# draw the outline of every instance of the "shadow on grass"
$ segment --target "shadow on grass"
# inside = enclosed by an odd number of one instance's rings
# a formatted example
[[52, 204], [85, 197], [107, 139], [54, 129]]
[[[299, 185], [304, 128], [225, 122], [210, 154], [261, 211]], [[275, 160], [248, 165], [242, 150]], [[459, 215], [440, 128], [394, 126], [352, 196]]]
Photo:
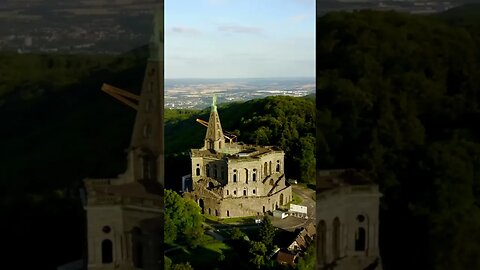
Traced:
[[208, 242], [194, 249], [179, 249], [168, 253], [167, 255], [174, 263], [189, 262], [194, 269], [219, 269], [217, 270], [226, 269], [250, 269], [250, 268], [246, 260], [241, 258], [235, 250], [226, 244], [218, 241], [208, 241]]

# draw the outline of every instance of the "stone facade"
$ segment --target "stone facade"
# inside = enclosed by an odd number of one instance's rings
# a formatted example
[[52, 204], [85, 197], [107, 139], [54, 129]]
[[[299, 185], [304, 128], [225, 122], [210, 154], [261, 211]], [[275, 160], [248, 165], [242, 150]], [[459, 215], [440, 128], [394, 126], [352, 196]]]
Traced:
[[191, 159], [192, 163], [191, 172], [192, 183], [185, 195], [198, 203], [204, 213], [221, 218], [253, 216], [262, 215], [290, 202], [292, 198], [291, 186], [286, 181], [284, 170], [284, 152], [276, 147], [263, 147], [230, 142], [225, 142], [214, 98], [203, 149], [191, 149]]
[[121, 269], [125, 270], [138, 269], [163, 269], [163, 183], [164, 162], [163, 157], [163, 97], [164, 82], [163, 61], [163, 3], [161, 9], [156, 15], [155, 33], [151, 45], [151, 55], [147, 63], [142, 89], [139, 97], [138, 108], [127, 158], [127, 170], [116, 178], [112, 179], [85, 179], [86, 200], [84, 208], [87, 214], [87, 226], [88, 256], [86, 263], [88, 269]]
[[381, 263], [378, 243], [379, 227], [379, 199], [381, 195], [378, 186], [367, 181], [359, 174], [350, 170], [345, 171], [328, 171], [318, 172], [317, 179], [317, 243], [317, 269], [333, 269], [338, 270], [363, 269], [370, 267], [369, 269], [381, 269]]

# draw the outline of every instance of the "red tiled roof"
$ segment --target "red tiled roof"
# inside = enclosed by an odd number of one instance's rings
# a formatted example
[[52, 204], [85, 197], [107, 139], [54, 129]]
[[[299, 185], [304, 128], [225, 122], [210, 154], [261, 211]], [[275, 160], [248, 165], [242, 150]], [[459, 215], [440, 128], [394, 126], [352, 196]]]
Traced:
[[280, 250], [277, 254], [277, 261], [282, 264], [288, 264], [293, 266], [295, 264], [294, 260], [295, 262], [296, 255], [287, 252], [281, 251]]

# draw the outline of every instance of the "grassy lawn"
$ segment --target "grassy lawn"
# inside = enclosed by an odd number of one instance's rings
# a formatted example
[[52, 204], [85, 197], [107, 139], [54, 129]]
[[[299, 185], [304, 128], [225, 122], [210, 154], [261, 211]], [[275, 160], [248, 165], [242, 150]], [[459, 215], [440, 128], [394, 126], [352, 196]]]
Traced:
[[234, 249], [225, 243], [215, 240], [212, 236], [205, 235], [205, 241], [193, 250], [187, 247], [166, 253], [166, 256], [170, 258], [173, 263], [189, 262], [193, 267], [195, 269], [248, 269], [248, 267], [242, 259]]
[[294, 192], [292, 192], [292, 201], [285, 206], [287, 210], [288, 209], [290, 208], [290, 204], [301, 204], [303, 202], [302, 198], [301, 198]]

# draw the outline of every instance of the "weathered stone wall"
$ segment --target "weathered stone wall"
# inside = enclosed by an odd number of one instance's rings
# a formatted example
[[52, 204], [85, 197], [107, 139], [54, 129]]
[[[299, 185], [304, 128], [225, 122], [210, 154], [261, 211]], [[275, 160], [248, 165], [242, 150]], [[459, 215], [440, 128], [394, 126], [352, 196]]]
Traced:
[[[119, 205], [112, 205], [110, 206], [89, 206], [87, 209], [88, 253], [88, 269], [136, 269], [133, 265], [133, 255], [134, 247], [133, 242], [140, 239], [132, 239], [132, 232], [134, 228], [138, 228], [142, 233], [141, 244], [144, 248], [142, 261], [145, 269], [157, 269], [159, 257], [156, 255], [161, 253], [161, 245], [162, 235], [158, 233], [163, 226], [163, 220], [160, 216], [158, 210], [150, 211], [147, 209], [129, 209]], [[102, 242], [105, 240], [110, 240], [112, 244], [113, 263], [102, 264]], [[110, 231], [103, 231], [107, 225]]]
[[[343, 258], [337, 262], [340, 268], [334, 269], [350, 269], [354, 260], [356, 269], [362, 269], [379, 257], [378, 238], [378, 231], [379, 199], [381, 195], [378, 191], [378, 187], [374, 185], [368, 186], [346, 186], [337, 188], [333, 190], [317, 194], [317, 243], [318, 247], [317, 252], [317, 258], [319, 262], [330, 263], [339, 259]], [[360, 227], [365, 230], [365, 241], [364, 250], [356, 250], [356, 240], [358, 240]], [[342, 259], [346, 268], [340, 267]], [[338, 233], [335, 237], [335, 227], [338, 229]], [[334, 226], [336, 218], [338, 225]], [[336, 238], [337, 245], [333, 244]], [[337, 251], [333, 247], [338, 246]], [[351, 259], [346, 260], [345, 257]]]
[[196, 201], [199, 206], [203, 208], [203, 212], [221, 218], [239, 217], [261, 215], [268, 211], [272, 211], [281, 206], [289, 203], [292, 199], [292, 190], [290, 186], [270, 196], [261, 196], [256, 197], [248, 196], [233, 197], [221, 199], [204, 189], [198, 189], [192, 192], [186, 193], [185, 196]]

